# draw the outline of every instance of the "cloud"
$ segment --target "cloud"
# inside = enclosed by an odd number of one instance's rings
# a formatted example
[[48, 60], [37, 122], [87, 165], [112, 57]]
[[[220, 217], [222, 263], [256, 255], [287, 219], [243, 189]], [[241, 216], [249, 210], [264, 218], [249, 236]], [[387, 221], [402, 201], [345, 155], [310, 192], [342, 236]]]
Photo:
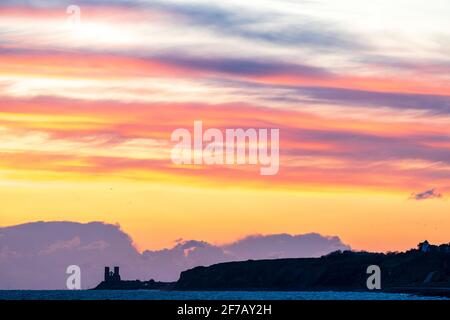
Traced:
[[223, 249], [237, 260], [260, 259], [284, 258], [297, 257], [318, 257], [333, 251], [351, 249], [344, 245], [338, 237], [325, 237], [316, 233], [309, 233], [311, 234], [297, 235], [282, 234], [268, 235], [254, 235], [224, 246]]
[[[45, 1], [35, 0], [8, 0], [0, 3], [0, 7], [25, 6], [36, 8], [53, 8], [66, 7], [74, 3], [74, 1], [68, 0], [49, 0]], [[102, 6], [106, 5], [123, 6], [138, 6], [141, 1], [133, 0], [80, 0], [75, 2], [78, 5], [95, 5]]]
[[188, 240], [180, 240], [171, 249], [138, 252], [133, 245], [131, 238], [116, 225], [94, 222], [85, 224], [70, 222], [38, 222], [0, 228], [0, 289], [65, 289], [66, 276], [65, 271], [68, 265], [79, 265], [82, 271], [82, 288], [91, 288], [102, 280], [104, 266], [120, 266], [123, 278], [147, 280], [151, 278], [166, 281], [176, 281], [181, 271], [200, 265], [204, 266], [222, 262], [242, 260], [305, 257], [316, 257], [337, 250], [350, 249], [337, 237], [325, 237], [318, 234], [294, 235], [283, 234], [250, 236], [226, 245], [214, 245], [204, 241]]
[[389, 107], [399, 109], [408, 109], [425, 111], [431, 114], [450, 114], [450, 96], [425, 94], [401, 93], [394, 93], [370, 91], [325, 87], [306, 87], [302, 88], [297, 88], [298, 92], [305, 95], [317, 103], [322, 103], [326, 102], [336, 104], [361, 107], [362, 106]]
[[426, 200], [440, 198], [442, 198], [442, 194], [437, 191], [435, 188], [422, 192], [418, 193], [412, 193], [410, 197], [410, 199], [419, 200], [417, 201]]
[[[157, 172], [165, 177], [180, 177], [210, 184], [210, 177], [214, 175], [217, 185], [254, 182], [260, 186], [265, 184], [254, 167], [246, 167], [242, 170], [221, 166], [207, 166], [201, 171], [185, 167], [172, 167], [170, 160], [170, 134], [176, 128], [191, 128], [194, 120], [202, 118], [206, 126], [214, 126], [222, 130], [227, 127], [258, 128], [280, 128], [282, 135], [281, 142], [283, 146], [280, 155], [282, 170], [271, 182], [271, 187], [318, 183], [333, 185], [340, 184], [354, 186], [376, 185], [385, 188], [385, 182], [389, 180], [389, 187], [408, 191], [412, 182], [420, 189], [426, 190], [428, 185], [439, 186], [444, 184], [449, 177], [450, 137], [443, 129], [428, 123], [396, 122], [391, 123], [363, 121], [356, 127], [347, 119], [331, 120], [306, 114], [296, 110], [279, 110], [247, 104], [157, 103], [124, 103], [43, 97], [30, 99], [1, 97], [0, 109], [5, 115], [12, 116], [19, 110], [24, 114], [36, 116], [36, 123], [18, 118], [15, 122], [7, 121], [0, 143], [4, 152], [0, 160], [0, 165], [6, 169], [21, 170], [15, 176], [22, 179], [21, 174], [28, 177], [35, 172], [47, 173], [50, 178], [54, 172], [66, 174], [67, 179], [77, 178], [81, 175], [94, 179], [100, 175], [123, 174], [133, 180], [146, 178], [149, 173]], [[61, 119], [78, 125], [61, 128], [57, 125]], [[46, 118], [46, 123], [39, 122], [39, 118]], [[417, 185], [417, 181], [426, 181], [426, 184]], [[104, 114], [108, 114], [108, 122], [104, 121]], [[177, 113], [177, 119], [170, 118]]]
[[[130, 8], [140, 10], [148, 10], [165, 13], [172, 16], [176, 22], [210, 30], [218, 34], [233, 37], [237, 37], [247, 40], [285, 46], [302, 47], [325, 50], [344, 50], [367, 49], [369, 45], [362, 41], [352, 32], [345, 30], [338, 25], [306, 15], [292, 14], [284, 10], [273, 10], [265, 9], [261, 6], [256, 9], [242, 4], [237, 7], [232, 4], [213, 4], [205, 2], [168, 1], [152, 0], [147, 1], [129, 0], [78, 0], [77, 5], [81, 6]], [[32, 0], [13, 0], [0, 4], [0, 8], [5, 7], [24, 6], [43, 9], [64, 8], [73, 3], [67, 0], [54, 0], [45, 2]]]
[[306, 47], [324, 49], [345, 50], [365, 49], [369, 46], [361, 41], [351, 32], [342, 30], [337, 26], [326, 21], [319, 21], [305, 15], [292, 15], [282, 12], [248, 9], [244, 6], [227, 8], [222, 5], [214, 5], [203, 3], [188, 3], [165, 1], [151, 1], [144, 4], [148, 8], [163, 11], [185, 18], [189, 23], [208, 28], [218, 33], [243, 38], [247, 40], [260, 41], [285, 46]]
[[52, 244], [45, 249], [40, 252], [40, 254], [51, 254], [61, 250], [68, 250], [79, 247], [80, 243], [80, 239], [78, 236], [66, 241], [58, 241]]
[[272, 75], [291, 75], [315, 77], [332, 77], [332, 74], [323, 68], [311, 66], [304, 64], [286, 63], [277, 61], [260, 59], [236, 58], [217, 57], [213, 58], [201, 57], [177, 56], [172, 54], [158, 57], [151, 58], [163, 63], [194, 71], [217, 72], [232, 75], [255, 76]]

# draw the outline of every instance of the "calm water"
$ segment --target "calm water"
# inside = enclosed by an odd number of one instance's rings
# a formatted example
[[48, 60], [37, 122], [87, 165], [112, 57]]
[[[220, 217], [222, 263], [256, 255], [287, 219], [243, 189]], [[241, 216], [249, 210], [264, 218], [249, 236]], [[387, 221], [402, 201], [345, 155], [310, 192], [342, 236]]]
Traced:
[[422, 297], [405, 294], [376, 293], [368, 292], [191, 292], [169, 291], [150, 291], [146, 290], [120, 291], [18, 291], [13, 290], [9, 291], [4, 291], [0, 290], [0, 300], [34, 300], [38, 299], [51, 300], [421, 300], [440, 299], [435, 297]]

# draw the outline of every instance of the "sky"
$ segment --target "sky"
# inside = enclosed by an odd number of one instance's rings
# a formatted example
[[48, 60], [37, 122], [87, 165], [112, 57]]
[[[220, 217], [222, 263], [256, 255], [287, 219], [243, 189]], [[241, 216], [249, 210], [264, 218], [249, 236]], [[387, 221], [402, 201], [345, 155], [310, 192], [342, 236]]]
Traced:
[[[303, 234], [312, 232], [338, 237], [354, 249], [384, 251], [405, 250], [426, 239], [438, 243], [448, 242], [450, 227], [450, 47], [450, 3], [446, 0], [357, 1], [353, 0], [163, 1], [113, 0], [53, 1], [16, 0], [0, 2], [0, 195], [2, 203], [0, 227], [36, 221], [61, 221], [118, 223], [132, 237], [137, 250], [171, 248], [176, 239], [199, 239], [214, 244], [229, 243], [253, 234]], [[171, 133], [178, 128], [192, 129], [195, 120], [202, 120], [204, 128], [276, 128], [280, 130], [280, 170], [276, 176], [260, 176], [258, 166], [196, 166], [176, 165], [171, 162]], [[68, 23], [67, 6], [80, 6], [80, 24]]]

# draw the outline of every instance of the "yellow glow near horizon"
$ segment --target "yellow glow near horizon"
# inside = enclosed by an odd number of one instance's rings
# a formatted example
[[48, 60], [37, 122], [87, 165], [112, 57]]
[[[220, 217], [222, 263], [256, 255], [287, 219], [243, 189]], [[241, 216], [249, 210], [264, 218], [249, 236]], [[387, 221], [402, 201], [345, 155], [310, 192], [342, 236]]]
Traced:
[[[12, 185], [0, 184], [0, 192], [3, 196], [1, 225], [5, 226], [33, 221], [59, 221], [63, 220], [84, 222], [99, 221], [121, 225], [122, 229], [130, 235], [140, 250], [171, 247], [178, 238], [205, 240], [215, 243], [228, 243], [250, 234], [262, 234], [285, 233], [298, 234], [317, 232], [326, 235], [339, 235], [343, 241], [356, 249], [381, 251], [388, 250], [403, 250], [415, 245], [420, 238], [439, 243], [448, 241], [446, 230], [450, 230], [450, 224], [447, 217], [450, 207], [449, 201], [423, 202], [412, 201], [404, 194], [341, 192], [337, 193], [269, 190], [258, 190], [231, 188], [224, 190], [176, 186], [168, 184], [113, 182], [81, 183], [33, 183], [25, 182]], [[430, 210], [434, 216], [427, 215]]]

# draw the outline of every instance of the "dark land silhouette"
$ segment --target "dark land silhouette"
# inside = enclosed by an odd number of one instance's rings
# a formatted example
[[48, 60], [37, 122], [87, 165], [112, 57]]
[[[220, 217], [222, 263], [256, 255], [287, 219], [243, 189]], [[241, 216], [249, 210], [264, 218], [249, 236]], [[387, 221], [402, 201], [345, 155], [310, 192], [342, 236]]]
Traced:
[[370, 275], [367, 271], [368, 266], [375, 265], [380, 266], [382, 291], [391, 292], [399, 292], [450, 297], [450, 244], [434, 246], [425, 241], [415, 249], [399, 253], [379, 253], [344, 251], [337, 251], [318, 258], [307, 258], [241, 261], [216, 264], [208, 267], [198, 267], [182, 272], [177, 282], [135, 281], [123, 281], [113, 275], [105, 275], [105, 280], [94, 289], [143, 289], [166, 290], [205, 291], [241, 291], [246, 290], [267, 291], [363, 291], [368, 290], [366, 282]]
[[153, 279], [148, 281], [134, 280], [121, 280], [120, 272], [120, 268], [117, 266], [114, 267], [114, 272], [111, 272], [109, 267], [105, 267], [104, 280], [94, 289], [99, 290], [149, 290], [169, 290], [174, 288], [176, 282], [158, 282]]

